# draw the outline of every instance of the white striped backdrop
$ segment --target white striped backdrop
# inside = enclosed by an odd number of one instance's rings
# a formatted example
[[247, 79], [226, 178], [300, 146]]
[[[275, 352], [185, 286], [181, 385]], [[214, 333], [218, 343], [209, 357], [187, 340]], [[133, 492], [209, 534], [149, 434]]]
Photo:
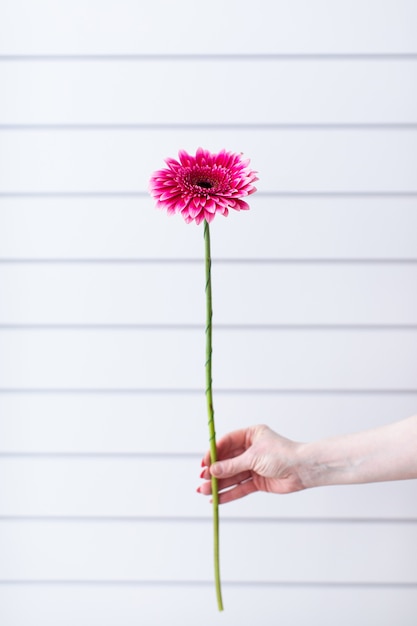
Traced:
[[226, 613], [217, 614], [212, 583], [211, 512], [208, 502], [196, 494], [200, 458], [207, 445], [204, 387], [204, 298], [202, 229], [155, 211], [146, 191], [149, 175], [180, 148], [243, 151], [261, 177], [249, 212], [216, 219], [212, 226], [214, 313], [214, 383], [217, 433], [263, 421], [287, 436], [306, 440], [383, 424], [417, 412], [417, 4], [411, 0], [297, 0], [213, 1], [207, 6], [185, 0], [174, 2], [17, 0], [0, 5], [0, 438], [0, 621], [3, 626], [89, 626], [185, 624], [272, 625], [414, 625], [417, 611], [417, 503], [415, 482], [325, 488], [284, 497], [257, 495], [221, 510], [221, 551]]

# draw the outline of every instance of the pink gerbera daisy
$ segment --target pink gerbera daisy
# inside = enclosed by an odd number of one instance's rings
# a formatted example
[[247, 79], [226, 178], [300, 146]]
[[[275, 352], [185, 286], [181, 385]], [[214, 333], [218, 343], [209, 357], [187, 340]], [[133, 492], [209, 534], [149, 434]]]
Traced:
[[257, 191], [253, 184], [258, 179], [255, 172], [249, 169], [249, 160], [244, 160], [241, 154], [223, 151], [213, 154], [199, 147], [194, 157], [183, 150], [179, 151], [179, 161], [171, 158], [166, 159], [167, 168], [155, 172], [150, 179], [150, 193], [156, 199], [158, 208], [165, 208], [169, 214], [180, 213], [188, 224], [194, 220], [198, 225], [204, 220], [210, 223], [218, 212], [227, 217], [229, 209], [240, 210], [247, 210], [250, 206], [241, 198]]

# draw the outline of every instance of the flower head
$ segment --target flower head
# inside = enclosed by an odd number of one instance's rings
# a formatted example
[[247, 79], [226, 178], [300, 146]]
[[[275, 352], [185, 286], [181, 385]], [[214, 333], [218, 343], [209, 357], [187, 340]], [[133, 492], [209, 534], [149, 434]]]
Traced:
[[250, 207], [241, 197], [257, 191], [253, 184], [258, 179], [255, 172], [249, 169], [249, 160], [244, 160], [241, 155], [223, 150], [215, 155], [206, 150], [199, 148], [194, 157], [183, 151], [179, 151], [179, 161], [171, 158], [166, 159], [167, 168], [157, 171], [151, 176], [149, 188], [151, 195], [156, 199], [158, 208], [165, 208], [169, 214], [180, 213], [188, 224], [194, 220], [198, 225], [204, 220], [211, 223], [217, 212], [227, 217], [229, 209], [246, 210]]

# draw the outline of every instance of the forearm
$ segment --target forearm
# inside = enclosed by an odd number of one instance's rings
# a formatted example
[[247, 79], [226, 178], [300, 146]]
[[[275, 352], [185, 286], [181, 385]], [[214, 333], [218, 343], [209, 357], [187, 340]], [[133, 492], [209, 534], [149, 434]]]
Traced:
[[417, 415], [404, 420], [379, 428], [361, 432], [327, 439], [301, 445], [299, 452], [299, 473], [302, 484], [306, 488], [325, 485], [346, 484], [399, 480], [417, 478]]

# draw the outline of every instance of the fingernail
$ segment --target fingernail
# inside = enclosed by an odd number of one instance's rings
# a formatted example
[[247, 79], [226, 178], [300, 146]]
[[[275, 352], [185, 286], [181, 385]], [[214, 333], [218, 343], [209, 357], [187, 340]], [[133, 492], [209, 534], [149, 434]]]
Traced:
[[198, 487], [196, 490], [197, 493], [201, 493], [201, 487]]
[[206, 469], [203, 469], [200, 474], [200, 478], [204, 478], [206, 471]]
[[201, 463], [201, 467], [205, 467], [206, 465], [204, 459], [202, 459]]

